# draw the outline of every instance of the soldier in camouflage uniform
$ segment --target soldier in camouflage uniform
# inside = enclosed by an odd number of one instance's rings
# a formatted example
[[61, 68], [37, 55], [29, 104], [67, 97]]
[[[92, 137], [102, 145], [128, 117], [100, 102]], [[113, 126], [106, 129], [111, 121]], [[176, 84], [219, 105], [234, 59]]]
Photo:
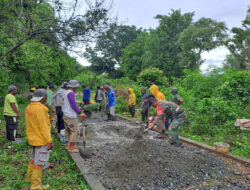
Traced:
[[178, 146], [180, 145], [179, 136], [180, 128], [184, 121], [186, 117], [185, 111], [179, 106], [176, 104], [172, 102], [166, 101], [157, 101], [156, 99], [152, 98], [149, 101], [151, 105], [157, 109], [157, 115], [155, 119], [154, 120], [153, 124], [150, 125], [149, 128], [154, 128], [155, 125], [160, 127], [159, 128], [162, 130], [162, 133], [165, 132], [165, 126], [161, 124], [164, 123], [167, 118], [171, 119], [172, 121], [168, 130], [169, 132], [169, 143]]

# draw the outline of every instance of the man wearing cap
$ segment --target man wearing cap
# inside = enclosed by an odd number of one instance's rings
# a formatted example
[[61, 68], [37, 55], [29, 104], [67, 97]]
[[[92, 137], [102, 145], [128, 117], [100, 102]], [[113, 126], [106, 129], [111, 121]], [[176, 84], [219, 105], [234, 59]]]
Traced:
[[60, 131], [64, 129], [65, 129], [63, 117], [62, 106], [63, 100], [63, 96], [64, 94], [67, 90], [67, 84], [68, 84], [67, 82], [63, 82], [63, 83], [56, 93], [52, 96], [52, 101], [56, 107], [57, 123], [57, 130], [59, 138], [60, 136]]
[[4, 105], [4, 109], [3, 113], [5, 118], [6, 124], [6, 138], [11, 141], [15, 141], [16, 135], [17, 137], [18, 123], [18, 119], [20, 119], [20, 113], [18, 110], [18, 105], [15, 96], [17, 92], [17, 87], [15, 86], [9, 86], [8, 89], [8, 93], [5, 98]]
[[115, 121], [116, 120], [115, 111], [116, 99], [114, 90], [108, 85], [104, 85], [105, 90], [107, 93], [106, 107], [107, 115], [107, 121], [111, 120]]
[[51, 135], [51, 129], [50, 122], [48, 114], [48, 108], [44, 105], [46, 101], [47, 97], [47, 91], [44, 89], [37, 89], [34, 93], [30, 104], [26, 108], [25, 113], [26, 127], [26, 131], [28, 142], [32, 147], [31, 160], [28, 165], [27, 172], [26, 181], [31, 183], [31, 189], [46, 189], [50, 186], [42, 186], [42, 166], [47, 162], [49, 158], [49, 153], [51, 149], [52, 151], [53, 145]]
[[64, 116], [63, 114], [63, 116], [65, 127], [65, 139], [67, 143], [66, 144], [66, 149], [70, 152], [79, 152], [79, 150], [75, 147], [75, 143], [77, 139], [78, 135], [78, 125], [77, 114], [80, 114], [80, 117], [85, 118], [86, 116], [85, 114], [81, 113], [81, 111], [77, 105], [76, 100], [75, 93], [76, 88], [80, 86], [77, 80], [70, 80], [67, 85], [68, 89], [64, 95], [63, 100], [63, 104], [62, 108]]
[[90, 100], [91, 92], [89, 88], [86, 88], [86, 85], [82, 85], [83, 93], [83, 101], [85, 105], [86, 105], [90, 103]]

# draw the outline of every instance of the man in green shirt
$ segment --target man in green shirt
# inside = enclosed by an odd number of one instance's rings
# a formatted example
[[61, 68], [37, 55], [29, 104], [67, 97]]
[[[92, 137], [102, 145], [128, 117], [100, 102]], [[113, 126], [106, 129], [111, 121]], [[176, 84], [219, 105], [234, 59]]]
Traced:
[[20, 112], [18, 111], [18, 107], [15, 95], [17, 92], [17, 87], [15, 86], [9, 86], [8, 89], [8, 93], [5, 98], [4, 107], [4, 115], [6, 122], [6, 138], [11, 141], [15, 141], [15, 139], [17, 135], [18, 123], [18, 119], [20, 119]]

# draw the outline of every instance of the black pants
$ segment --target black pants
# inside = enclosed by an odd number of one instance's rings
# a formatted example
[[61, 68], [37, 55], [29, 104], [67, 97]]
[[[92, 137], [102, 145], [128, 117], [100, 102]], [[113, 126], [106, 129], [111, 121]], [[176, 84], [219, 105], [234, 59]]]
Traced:
[[64, 129], [65, 129], [63, 117], [63, 114], [61, 106], [57, 106], [59, 107], [56, 107], [57, 123], [58, 128], [58, 132], [60, 135], [60, 131]]
[[[5, 117], [6, 125], [6, 138], [11, 141], [15, 141], [16, 135], [17, 137], [18, 121], [16, 116], [3, 116]], [[14, 134], [14, 131], [16, 131], [16, 134]]]
[[147, 123], [148, 118], [148, 114], [149, 108], [142, 108], [141, 114], [142, 118], [142, 122]]
[[90, 102], [90, 100], [87, 100], [83, 99], [84, 105], [88, 105]]

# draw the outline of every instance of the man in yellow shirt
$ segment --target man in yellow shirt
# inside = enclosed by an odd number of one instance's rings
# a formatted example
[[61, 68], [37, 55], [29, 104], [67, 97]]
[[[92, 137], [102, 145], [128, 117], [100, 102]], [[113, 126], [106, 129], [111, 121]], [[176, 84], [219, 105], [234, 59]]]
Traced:
[[15, 96], [17, 92], [17, 87], [15, 86], [9, 86], [8, 89], [8, 93], [5, 98], [4, 105], [4, 111], [3, 111], [6, 122], [6, 138], [11, 141], [15, 141], [16, 135], [17, 137], [18, 124], [18, 120], [20, 117], [20, 112], [18, 111], [18, 107], [17, 102]]
[[49, 153], [53, 146], [51, 135], [51, 130], [50, 121], [48, 113], [48, 108], [44, 105], [47, 99], [47, 91], [44, 89], [37, 89], [34, 93], [30, 104], [26, 108], [25, 112], [26, 128], [26, 132], [28, 140], [29, 145], [33, 148], [31, 157], [33, 157], [28, 165], [26, 181], [31, 183], [31, 189], [48, 189], [50, 185], [42, 186], [42, 166], [48, 161], [49, 157]]

